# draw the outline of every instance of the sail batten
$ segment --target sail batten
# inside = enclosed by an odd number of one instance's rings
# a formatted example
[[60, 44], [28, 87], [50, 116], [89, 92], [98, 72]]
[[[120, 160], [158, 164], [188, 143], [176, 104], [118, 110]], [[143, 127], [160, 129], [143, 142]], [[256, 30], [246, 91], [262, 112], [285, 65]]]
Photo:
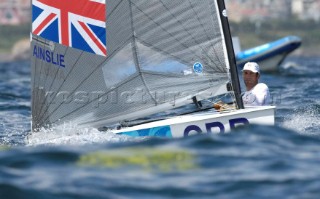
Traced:
[[[229, 80], [228, 71], [228, 55], [224, 48], [225, 40], [222, 24], [217, 4], [211, 0], [194, 1], [186, 0], [108, 0], [99, 1], [100, 5], [99, 9], [105, 7], [104, 13], [100, 16], [106, 16], [105, 25], [90, 19], [85, 21], [77, 22], [76, 18], [78, 14], [71, 13], [72, 17], [70, 24], [77, 28], [68, 29], [71, 43], [71, 47], [52, 38], [59, 38], [58, 31], [51, 30], [62, 28], [59, 24], [61, 19], [59, 18], [48, 25], [47, 30], [33, 32], [31, 47], [36, 49], [40, 48], [45, 57], [38, 56], [33, 53], [32, 58], [32, 113], [34, 129], [47, 125], [71, 122], [77, 124], [98, 127], [144, 116], [190, 103], [193, 96], [206, 96], [201, 98], [211, 97], [226, 92], [224, 87]], [[41, 17], [56, 13], [56, 7], [51, 12], [49, 4], [42, 12], [34, 16], [35, 26], [41, 22]], [[105, 56], [95, 50], [101, 40], [101, 51], [104, 43], [105, 39], [107, 52]], [[34, 10], [39, 5], [37, 0], [32, 0]], [[86, 13], [87, 5], [83, 4], [81, 9]], [[105, 27], [106, 37], [101, 32], [101, 27]], [[50, 2], [55, 0], [46, 0]]]

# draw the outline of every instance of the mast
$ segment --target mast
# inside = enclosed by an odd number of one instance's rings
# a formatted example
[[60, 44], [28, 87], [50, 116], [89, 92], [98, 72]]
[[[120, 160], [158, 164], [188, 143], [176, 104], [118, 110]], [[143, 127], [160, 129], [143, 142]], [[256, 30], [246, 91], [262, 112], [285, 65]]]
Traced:
[[217, 0], [218, 4], [220, 17], [225, 38], [226, 45], [229, 63], [230, 65], [230, 70], [232, 85], [236, 101], [237, 107], [240, 109], [244, 109], [244, 107], [241, 95], [241, 90], [239, 81], [238, 72], [232, 41], [232, 39], [227, 16], [224, 0]]

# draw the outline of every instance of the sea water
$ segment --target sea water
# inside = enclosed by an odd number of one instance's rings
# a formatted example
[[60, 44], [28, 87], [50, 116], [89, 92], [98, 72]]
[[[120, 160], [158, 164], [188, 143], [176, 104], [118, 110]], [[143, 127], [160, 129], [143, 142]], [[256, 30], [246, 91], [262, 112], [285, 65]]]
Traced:
[[53, 198], [177, 198], [320, 198], [320, 192], [320, 79], [320, 58], [291, 57], [282, 65], [280, 73], [262, 74], [261, 81], [269, 85], [276, 111], [276, 123], [275, 127], [265, 126], [249, 126], [237, 129], [229, 134], [202, 135], [179, 139], [135, 138], [119, 136], [89, 128], [78, 128], [71, 125], [67, 125], [52, 129], [44, 129], [37, 133], [31, 133], [30, 126], [31, 116], [30, 65], [29, 61], [21, 62], [0, 63], [0, 199], [23, 198], [42, 199]]

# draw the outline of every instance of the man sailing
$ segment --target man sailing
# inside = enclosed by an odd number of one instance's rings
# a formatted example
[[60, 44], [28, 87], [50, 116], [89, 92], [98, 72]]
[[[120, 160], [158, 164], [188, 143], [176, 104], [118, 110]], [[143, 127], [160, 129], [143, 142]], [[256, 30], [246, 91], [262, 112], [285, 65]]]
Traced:
[[242, 72], [243, 72], [243, 79], [246, 87], [246, 91], [242, 96], [243, 102], [245, 106], [263, 106], [270, 105], [271, 100], [270, 99], [270, 94], [269, 89], [267, 85], [263, 83], [259, 83], [260, 74], [260, 70], [259, 65], [255, 62], [249, 62], [244, 65]]

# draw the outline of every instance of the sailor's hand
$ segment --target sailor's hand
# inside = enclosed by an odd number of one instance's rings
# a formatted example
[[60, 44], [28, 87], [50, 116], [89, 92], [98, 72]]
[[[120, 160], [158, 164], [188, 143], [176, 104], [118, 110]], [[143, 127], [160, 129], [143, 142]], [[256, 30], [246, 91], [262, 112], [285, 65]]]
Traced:
[[235, 105], [233, 104], [229, 105], [221, 101], [218, 102], [213, 104], [213, 106], [216, 110], [222, 112], [220, 111], [233, 110], [235, 109]]
[[216, 110], [221, 111], [221, 110], [225, 104], [226, 103], [224, 103], [221, 101], [218, 102], [213, 104], [213, 106]]

